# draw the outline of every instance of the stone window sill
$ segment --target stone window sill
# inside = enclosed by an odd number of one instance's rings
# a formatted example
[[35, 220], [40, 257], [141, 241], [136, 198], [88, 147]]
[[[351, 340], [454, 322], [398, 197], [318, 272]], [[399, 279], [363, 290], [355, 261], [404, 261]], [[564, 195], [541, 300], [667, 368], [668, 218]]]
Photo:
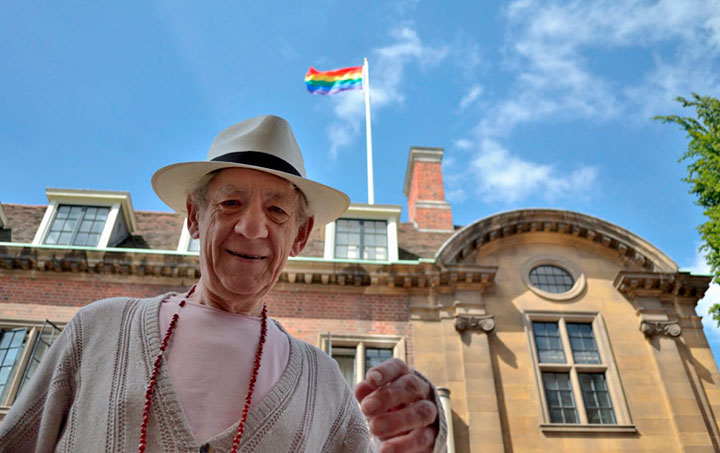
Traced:
[[627, 425], [591, 424], [541, 424], [540, 428], [543, 433], [569, 433], [574, 432], [597, 433], [627, 433], [631, 434], [637, 432], [635, 425]]

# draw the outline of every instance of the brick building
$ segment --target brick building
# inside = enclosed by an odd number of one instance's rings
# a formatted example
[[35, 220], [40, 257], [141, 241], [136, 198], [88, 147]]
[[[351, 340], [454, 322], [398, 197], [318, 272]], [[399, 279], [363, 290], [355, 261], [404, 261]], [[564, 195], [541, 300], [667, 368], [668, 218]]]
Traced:
[[[681, 272], [671, 258], [632, 232], [589, 215], [561, 210], [518, 210], [486, 217], [462, 228], [453, 226], [451, 206], [445, 201], [441, 170], [442, 148], [411, 148], [403, 190], [408, 199], [409, 223], [400, 222], [401, 206], [354, 204], [341, 220], [315, 231], [302, 255], [289, 261], [268, 301], [270, 312], [294, 335], [325, 350], [335, 358], [349, 383], [357, 382], [368, 367], [391, 356], [402, 357], [432, 379], [442, 389], [452, 428], [451, 448], [455, 451], [719, 451], [720, 376], [694, 308], [709, 285], [709, 278]], [[47, 206], [0, 204], [0, 415], [5, 413], [56, 335], [77, 309], [99, 298], [118, 295], [143, 297], [187, 289], [199, 276], [197, 244], [190, 238], [181, 217], [172, 213], [134, 211], [129, 193], [49, 188]]]

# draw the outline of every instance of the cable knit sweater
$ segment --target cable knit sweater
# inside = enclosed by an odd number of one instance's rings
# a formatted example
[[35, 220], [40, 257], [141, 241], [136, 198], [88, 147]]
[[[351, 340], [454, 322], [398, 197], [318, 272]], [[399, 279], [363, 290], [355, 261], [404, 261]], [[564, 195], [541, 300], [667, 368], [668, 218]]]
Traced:
[[[149, 299], [112, 298], [96, 302], [79, 311], [47, 353], [34, 375], [0, 426], [0, 452], [72, 452], [81, 451], [132, 452], [138, 447], [145, 389], [162, 340], [158, 326], [158, 309], [164, 295]], [[290, 354], [286, 370], [267, 396], [250, 411], [239, 450], [266, 452], [373, 452], [373, 444], [362, 415], [335, 362], [320, 350], [289, 335]], [[229, 451], [238, 423], [201, 445], [194, 439], [163, 362], [160, 369], [148, 425], [147, 452], [168, 452]], [[440, 431], [435, 443], [435, 452], [444, 451], [447, 430], [444, 418], [440, 413]]]

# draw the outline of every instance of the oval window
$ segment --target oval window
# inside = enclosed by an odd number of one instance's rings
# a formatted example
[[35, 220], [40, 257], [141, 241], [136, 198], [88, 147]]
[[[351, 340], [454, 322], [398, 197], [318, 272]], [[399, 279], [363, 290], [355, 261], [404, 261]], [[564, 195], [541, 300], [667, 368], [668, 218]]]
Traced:
[[534, 267], [529, 273], [530, 283], [537, 288], [550, 293], [559, 294], [567, 292], [572, 288], [575, 282], [571, 274], [564, 269], [554, 265], [545, 264]]

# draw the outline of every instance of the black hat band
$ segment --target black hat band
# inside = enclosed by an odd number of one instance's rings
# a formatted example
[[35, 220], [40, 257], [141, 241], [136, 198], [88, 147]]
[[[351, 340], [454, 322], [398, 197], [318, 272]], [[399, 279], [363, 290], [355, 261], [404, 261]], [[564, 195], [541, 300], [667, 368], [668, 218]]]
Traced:
[[301, 177], [301, 174], [290, 164], [286, 161], [276, 156], [262, 152], [248, 151], [242, 152], [234, 152], [215, 157], [210, 161], [227, 162], [249, 165], [280, 171]]

